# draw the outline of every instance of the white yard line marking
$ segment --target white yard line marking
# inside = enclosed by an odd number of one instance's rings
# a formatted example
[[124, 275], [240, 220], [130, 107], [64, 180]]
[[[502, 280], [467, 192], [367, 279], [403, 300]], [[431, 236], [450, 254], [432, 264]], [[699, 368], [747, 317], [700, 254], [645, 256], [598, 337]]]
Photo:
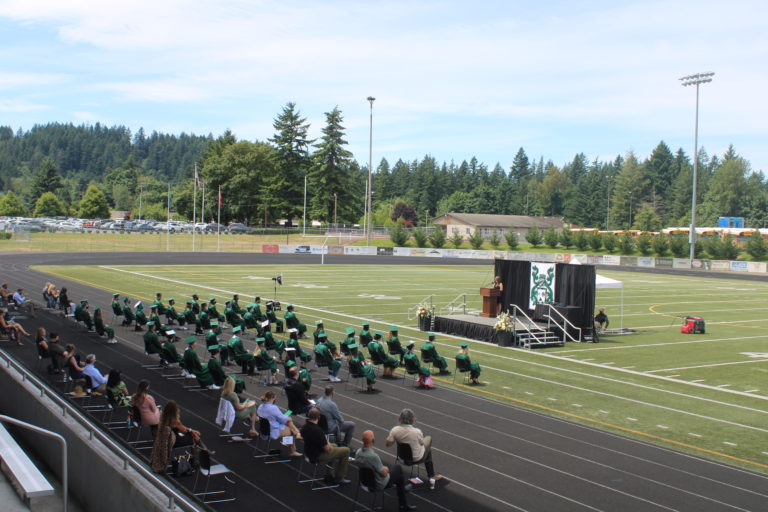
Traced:
[[739, 446], [736, 443], [724, 441], [723, 444], [730, 446]]
[[527, 395], [529, 395], [533, 396], [535, 394], [532, 392], [525, 391], [526, 396]]
[[673, 378], [680, 377], [679, 373], [674, 375], [669, 375], [666, 377], [670, 378]]
[[697, 383], [703, 382], [706, 380], [704, 379], [698, 379], [694, 380], [690, 381], [690, 382]]
[[723, 388], [731, 386], [731, 384], [722, 384], [715, 387], [722, 388]]
[[753, 393], [759, 391], [759, 389], [753, 389], [749, 390], [746, 390], [745, 393]]
[[625, 366], [621, 368], [625, 369], [631, 369], [636, 367], [634, 366]]
[[703, 437], [702, 436], [702, 435], [694, 433], [689, 432], [688, 435], [699, 438]]
[[599, 410], [600, 413], [609, 414], [609, 411], [601, 410]]
[[675, 371], [693, 369], [707, 368], [714, 367], [735, 365], [753, 363], [768, 363], [768, 359], [756, 359], [754, 360], [743, 361], [720, 363], [716, 363], [701, 365], [681, 367], [667, 368], [664, 369], [650, 370], [645, 373], [650, 373], [668, 371]]
[[670, 427], [663, 425], [659, 424], [655, 425], [659, 428], [664, 429], [665, 429], [665, 430], [669, 428]]
[[572, 405], [571, 403], [572, 406], [580, 408], [583, 407], [582, 404], [573, 403]]
[[556, 401], [559, 399], [552, 397], [548, 397], [547, 399], [551, 401]]
[[626, 419], [633, 422], [637, 422], [638, 420], [638, 419], [630, 417], [626, 417]]

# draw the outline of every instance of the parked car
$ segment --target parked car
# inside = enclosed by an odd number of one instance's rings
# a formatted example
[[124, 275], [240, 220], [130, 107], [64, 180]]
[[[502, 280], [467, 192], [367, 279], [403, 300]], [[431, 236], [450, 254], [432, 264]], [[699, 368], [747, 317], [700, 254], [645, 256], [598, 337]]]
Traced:
[[251, 231], [252, 229], [249, 227], [241, 223], [233, 223], [235, 224], [231, 224], [228, 228], [229, 233], [246, 233]]
[[209, 232], [216, 232], [221, 231], [226, 232], [226, 227], [216, 223], [210, 223], [205, 226], [205, 230]]

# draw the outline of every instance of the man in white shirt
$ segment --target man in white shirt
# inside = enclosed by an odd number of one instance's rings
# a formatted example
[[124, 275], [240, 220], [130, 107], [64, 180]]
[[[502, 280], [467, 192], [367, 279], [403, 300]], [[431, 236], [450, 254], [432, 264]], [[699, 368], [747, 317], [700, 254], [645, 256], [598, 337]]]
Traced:
[[89, 377], [91, 382], [92, 391], [104, 392], [105, 390], [108, 379], [106, 375], [101, 374], [95, 367], [96, 357], [94, 354], [87, 354], [85, 361], [85, 365], [83, 373]]
[[429, 479], [430, 489], [434, 489], [436, 480], [441, 479], [443, 476], [435, 474], [431, 454], [431, 444], [432, 440], [431, 436], [424, 436], [421, 430], [413, 426], [415, 419], [415, 415], [411, 409], [406, 408], [401, 411], [399, 418], [399, 425], [392, 428], [385, 442], [387, 447], [394, 445], [396, 443], [409, 445], [411, 449], [413, 463], [424, 463]]

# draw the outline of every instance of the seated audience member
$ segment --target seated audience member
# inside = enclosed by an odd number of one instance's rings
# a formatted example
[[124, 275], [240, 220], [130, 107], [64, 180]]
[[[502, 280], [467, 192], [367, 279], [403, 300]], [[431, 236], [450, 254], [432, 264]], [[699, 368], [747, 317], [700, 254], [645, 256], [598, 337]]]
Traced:
[[12, 296], [13, 301], [19, 309], [25, 309], [29, 312], [30, 316], [34, 317], [34, 304], [29, 300], [24, 292], [23, 288], [19, 288]]
[[317, 408], [311, 408], [307, 414], [307, 421], [301, 431], [304, 441], [304, 448], [306, 456], [312, 461], [331, 465], [331, 470], [326, 475], [326, 481], [342, 484], [348, 484], [352, 482], [346, 478], [350, 451], [348, 447], [338, 447], [337, 445], [329, 443], [325, 434], [318, 424], [321, 413]]
[[15, 320], [7, 320], [6, 317], [8, 313], [8, 309], [3, 307], [0, 311], [0, 328], [4, 331], [6, 331], [15, 338], [17, 347], [23, 345], [20, 340], [22, 335], [27, 336], [31, 336], [20, 324], [15, 322]]
[[156, 404], [154, 398], [148, 393], [150, 385], [148, 380], [141, 380], [138, 384], [137, 389], [131, 399], [131, 405], [137, 409], [140, 415], [140, 423], [150, 427], [154, 438], [156, 433], [160, 419], [160, 409]]
[[68, 295], [68, 291], [66, 287], [62, 287], [59, 293], [58, 298], [58, 305], [59, 309], [63, 310], [66, 315], [69, 311], [70, 305], [70, 301]]
[[227, 343], [227, 347], [229, 354], [236, 364], [240, 365], [243, 373], [250, 375], [254, 373], [256, 365], [255, 356], [244, 348], [242, 341], [239, 336], [236, 335], [239, 333], [233, 333], [233, 335]]
[[464, 342], [459, 344], [460, 349], [456, 356], [457, 366], [459, 361], [463, 361], [469, 368], [470, 374], [470, 379], [471, 383], [476, 385], [479, 384], [479, 377], [481, 373], [481, 368], [479, 364], [475, 362], [472, 362], [469, 353], [469, 348], [468, 343]]
[[194, 336], [189, 336], [186, 340], [187, 347], [184, 353], [183, 358], [184, 368], [186, 372], [193, 374], [196, 378], [200, 386], [212, 390], [217, 390], [221, 388], [215, 384], [206, 364], [201, 364], [195, 349], [196, 344], [196, 340]]
[[47, 349], [50, 358], [49, 373], [55, 374], [60, 373], [64, 362], [65, 348], [60, 342], [59, 334], [55, 332], [51, 332], [48, 337], [45, 348]]
[[249, 399], [241, 400], [234, 391], [236, 382], [232, 377], [226, 378], [222, 387], [221, 397], [231, 403], [235, 410], [235, 415], [237, 419], [250, 419], [250, 424], [249, 437], [255, 437], [258, 435], [257, 425], [259, 420], [256, 411], [256, 401]]
[[299, 334], [296, 328], [288, 329], [289, 334], [289, 338], [285, 346], [287, 349], [291, 348], [295, 350], [295, 355], [298, 361], [306, 363], [312, 360], [312, 355], [304, 351], [303, 350], [298, 340]]
[[303, 455], [296, 450], [295, 440], [301, 440], [302, 438], [299, 431], [295, 426], [291, 418], [282, 412], [275, 404], [276, 396], [274, 392], [269, 389], [260, 399], [262, 403], [258, 406], [257, 413], [258, 417], [268, 420], [270, 425], [270, 439], [276, 439], [288, 436], [293, 436], [293, 440], [289, 447], [290, 451], [289, 456], [294, 457], [300, 457]]
[[399, 425], [392, 428], [385, 442], [387, 447], [394, 445], [396, 443], [409, 445], [411, 449], [413, 463], [421, 463], [423, 462], [428, 475], [430, 488], [434, 489], [436, 480], [442, 478], [440, 475], [435, 474], [431, 453], [431, 446], [432, 440], [431, 436], [424, 436], [420, 429], [414, 427], [415, 415], [411, 409], [406, 408], [401, 411], [399, 418]]
[[[46, 337], [46, 331], [44, 327], [38, 327], [36, 334], [36, 338], [35, 342], [37, 347], [38, 355], [41, 359], [47, 359], [51, 357]], [[53, 369], [50, 364], [47, 369], [49, 374], [53, 373]]]
[[163, 474], [167, 469], [171, 451], [174, 447], [191, 446], [195, 449], [207, 449], [203, 443], [199, 431], [187, 427], [181, 423], [179, 405], [174, 401], [169, 401], [162, 411], [150, 459], [151, 470]]
[[112, 368], [107, 376], [106, 391], [107, 395], [110, 402], [122, 407], [130, 405], [130, 396], [125, 383], [122, 379], [120, 370]]
[[382, 364], [384, 368], [383, 373], [383, 377], [394, 378], [394, 370], [399, 367], [399, 362], [398, 358], [392, 357], [389, 356], [381, 343], [381, 341], [383, 334], [379, 331], [375, 331], [373, 340], [367, 346], [373, 364]]
[[609, 319], [605, 311], [605, 307], [600, 307], [598, 314], [594, 318], [595, 329], [600, 330], [604, 330], [608, 328], [609, 324]]
[[381, 490], [390, 488], [396, 485], [399, 507], [399, 511], [407, 511], [416, 509], [415, 505], [408, 505], [406, 496], [406, 492], [411, 489], [411, 485], [406, 482], [401, 465], [396, 464], [389, 466], [384, 466], [374, 448], [375, 439], [373, 431], [367, 430], [362, 434], [362, 448], [358, 449], [355, 455], [355, 462], [359, 467], [371, 469], [374, 473], [376, 484], [375, 490]]
[[[130, 298], [126, 297], [122, 300], [124, 304], [122, 308], [123, 318], [122, 325], [130, 327], [134, 323], [136, 319], [135, 315], [131, 307], [130, 302]], [[143, 329], [136, 323], [135, 328], [136, 331], [142, 331]]]
[[64, 364], [64, 369], [67, 371], [70, 378], [75, 381], [85, 381], [84, 366], [80, 365], [79, 357], [76, 353], [76, 348], [74, 344], [66, 344], [64, 354], [63, 352]]
[[351, 373], [365, 377], [367, 386], [367, 391], [370, 392], [374, 391], [374, 386], [376, 379], [374, 367], [368, 363], [356, 343], [351, 343], [347, 346], [350, 353], [348, 358], [348, 362]]
[[288, 304], [286, 307], [286, 313], [284, 314], [285, 324], [286, 329], [291, 329], [289, 328], [297, 329], [299, 338], [305, 338], [305, 334], [307, 329], [306, 325], [304, 323], [300, 322], [293, 309], [294, 309], [292, 304]]
[[[307, 393], [307, 397], [311, 399], [314, 395], [311, 392], [312, 379], [311, 375], [310, 370], [305, 367], [302, 362], [302, 365], [299, 369], [298, 378]], [[286, 375], [290, 370], [290, 368], [298, 366], [296, 364], [295, 358], [287, 358], [284, 364]]]
[[343, 381], [337, 376], [341, 367], [341, 362], [333, 354], [331, 349], [327, 343], [327, 338], [324, 333], [321, 333], [319, 337], [320, 342], [315, 347], [316, 361], [328, 368], [329, 381], [334, 382], [339, 382]]
[[106, 388], [108, 380], [106, 374], [102, 374], [95, 366], [96, 360], [96, 356], [93, 354], [88, 354], [85, 359], [85, 364], [83, 373], [90, 378], [91, 387], [92, 391], [104, 392]]
[[[316, 407], [326, 419], [329, 434], [334, 434], [340, 446], [349, 446], [354, 433], [355, 423], [351, 421], [344, 420], [336, 403], [333, 399], [334, 393], [334, 387], [329, 385], [325, 387], [324, 394], [317, 402]], [[342, 433], [344, 436], [342, 440]]]
[[432, 384], [431, 373], [428, 367], [422, 366], [418, 356], [414, 351], [415, 342], [409, 341], [406, 346], [406, 353], [404, 356], [404, 360], [407, 371], [418, 373], [418, 386], [421, 388], [432, 388]]
[[437, 350], [434, 344], [435, 338], [435, 334], [429, 331], [427, 342], [423, 344], [421, 349], [423, 355], [423, 359], [427, 359], [427, 357], [431, 360], [433, 365], [438, 368], [439, 372], [442, 374], [450, 373], [446, 359], [438, 354]]
[[294, 366], [289, 369], [284, 388], [288, 401], [288, 408], [295, 414], [305, 414], [309, 409], [313, 407], [313, 403], [308, 400], [306, 396], [306, 391], [303, 385], [298, 379], [298, 368]]
[[373, 337], [370, 330], [370, 323], [367, 321], [363, 321], [361, 325], [362, 328], [358, 336], [360, 344], [363, 348], [366, 348], [368, 344], [372, 341]]
[[46, 282], [43, 288], [42, 293], [45, 302], [45, 306], [49, 309], [55, 309], [56, 299], [58, 293], [55, 286], [50, 282]]
[[2, 285], [0, 285], [0, 301], [4, 304], [6, 304], [11, 300], [12, 296], [7, 283], [2, 283]]
[[266, 370], [270, 372], [270, 376], [265, 376], [264, 381], [264, 385], [274, 385], [278, 383], [277, 376], [278, 369], [277, 368], [277, 362], [269, 354], [265, 346], [265, 338], [261, 337], [256, 338], [257, 346], [254, 352], [256, 367], [260, 370]]
[[110, 326], [104, 324], [102, 312], [100, 307], [96, 307], [94, 310], [93, 321], [94, 327], [97, 333], [100, 336], [107, 339], [107, 343], [112, 344], [117, 343], [115, 336], [114, 329]]

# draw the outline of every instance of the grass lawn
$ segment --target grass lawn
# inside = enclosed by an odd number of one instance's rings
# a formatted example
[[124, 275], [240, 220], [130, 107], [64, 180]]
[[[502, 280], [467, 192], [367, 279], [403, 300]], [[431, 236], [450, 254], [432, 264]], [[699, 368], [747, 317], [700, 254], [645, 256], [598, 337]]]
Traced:
[[[435, 383], [441, 386], [462, 386], [468, 392], [516, 405], [768, 474], [768, 327], [767, 309], [768, 283], [664, 275], [600, 271], [607, 276], [624, 281], [623, 319], [620, 290], [598, 290], [597, 304], [606, 307], [613, 327], [623, 326], [638, 329], [636, 335], [603, 337], [601, 344], [577, 344], [534, 350], [503, 348], [480, 342], [471, 343], [472, 358], [482, 365], [481, 387], [469, 387], [438, 376]], [[465, 292], [471, 309], [479, 308], [478, 288], [491, 281], [493, 269], [491, 264], [480, 266], [297, 265], [269, 266], [127, 266], [113, 267], [45, 266], [36, 269], [149, 301], [158, 291], [182, 304], [195, 291], [205, 300], [212, 294], [222, 302], [236, 292], [246, 301], [256, 294], [269, 298], [274, 294], [271, 278], [281, 271], [285, 282], [276, 292], [281, 303], [294, 303], [299, 318], [309, 326], [322, 318], [333, 341], [340, 340], [347, 325], [358, 327], [362, 319], [370, 320], [374, 329], [385, 330], [390, 323], [400, 325], [402, 338], [423, 341], [425, 335], [417, 330], [412, 306], [431, 294], [437, 310]], [[681, 317], [689, 314], [705, 317], [708, 332], [703, 335], [680, 334]], [[452, 362], [459, 338], [438, 334], [438, 350]]]

